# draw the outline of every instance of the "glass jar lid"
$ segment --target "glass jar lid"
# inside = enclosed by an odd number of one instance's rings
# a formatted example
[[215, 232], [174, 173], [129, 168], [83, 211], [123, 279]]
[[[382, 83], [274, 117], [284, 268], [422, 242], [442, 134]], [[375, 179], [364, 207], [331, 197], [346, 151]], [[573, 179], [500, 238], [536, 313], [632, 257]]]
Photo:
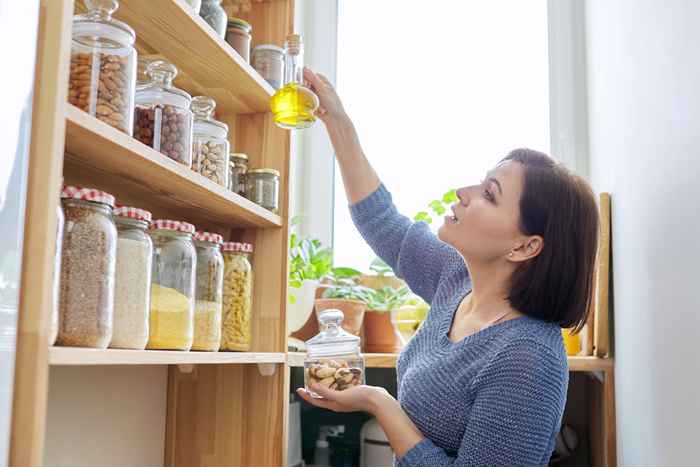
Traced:
[[252, 25], [248, 22], [240, 18], [233, 17], [229, 17], [227, 22], [228, 27], [234, 27], [244, 31], [249, 34], [252, 30]]
[[231, 152], [230, 155], [230, 160], [235, 162], [238, 164], [247, 165], [249, 159], [247, 155], [243, 153], [235, 153]]
[[179, 221], [164, 219], [159, 219], [154, 221], [150, 226], [150, 230], [161, 230], [179, 232], [189, 234], [194, 234], [195, 230], [195, 226], [189, 223], [183, 221]]
[[344, 316], [342, 311], [335, 309], [328, 309], [320, 313], [318, 317], [319, 325], [321, 332], [306, 342], [308, 356], [311, 358], [330, 357], [342, 355], [356, 354], [360, 354], [360, 338], [344, 330], [341, 326]]
[[85, 188], [67, 185], [62, 189], [61, 196], [62, 199], [73, 199], [93, 202], [103, 204], [113, 208], [115, 203], [115, 197], [112, 195], [106, 192], [91, 188]]
[[229, 130], [228, 125], [213, 118], [213, 114], [217, 103], [211, 97], [205, 96], [196, 96], [192, 99], [191, 106], [194, 116], [194, 121], [193, 130], [195, 134], [201, 134], [210, 135], [219, 138], [226, 138]]
[[284, 48], [271, 44], [262, 44], [253, 48], [253, 54], [260, 52], [271, 52], [271, 55], [277, 55], [281, 60], [284, 55]]
[[223, 243], [223, 238], [220, 234], [203, 231], [197, 231], [194, 236], [194, 240], [198, 242], [205, 242], [214, 244], [218, 246]]
[[122, 46], [126, 45], [133, 46], [136, 36], [134, 31], [130, 26], [123, 22], [112, 18], [112, 14], [117, 10], [119, 5], [117, 0], [85, 0], [87, 11], [85, 14], [78, 15], [74, 17], [72, 34], [74, 39], [86, 46], [104, 45], [101, 40], [106, 39], [114, 42], [116, 46]]
[[248, 170], [247, 175], [270, 175], [276, 178], [280, 178], [280, 172], [274, 169], [268, 168], [262, 168], [258, 169], [254, 169]]
[[225, 252], [244, 253], [248, 254], [253, 252], [253, 245], [248, 243], [236, 242], [224, 242], [221, 249]]
[[140, 208], [123, 206], [118, 206], [114, 211], [114, 215], [117, 217], [133, 219], [143, 221], [150, 223], [152, 219], [151, 212]]
[[189, 110], [191, 100], [191, 96], [184, 91], [173, 86], [172, 82], [177, 75], [178, 71], [176, 67], [170, 63], [164, 60], [156, 60], [147, 65], [147, 73], [150, 78], [150, 82], [138, 89], [135, 95], [135, 104], [160, 104], [171, 105]]

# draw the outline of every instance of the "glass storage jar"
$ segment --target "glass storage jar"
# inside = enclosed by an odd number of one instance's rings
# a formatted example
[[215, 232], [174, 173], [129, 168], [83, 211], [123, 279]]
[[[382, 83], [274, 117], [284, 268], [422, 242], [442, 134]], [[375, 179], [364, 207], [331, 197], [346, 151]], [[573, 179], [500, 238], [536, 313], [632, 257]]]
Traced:
[[310, 389], [311, 383], [316, 384], [340, 391], [359, 385], [364, 384], [365, 378], [364, 360], [360, 351], [360, 337], [356, 336], [345, 331], [341, 326], [344, 316], [341, 310], [329, 309], [320, 313], [318, 317], [321, 332], [306, 342], [307, 354], [304, 364], [304, 376], [305, 388], [314, 397], [320, 397]]
[[192, 99], [191, 108], [194, 114], [193, 139], [193, 170], [224, 187], [228, 187], [229, 165], [229, 158], [228, 125], [214, 119], [213, 115], [216, 104], [212, 98], [205, 96], [197, 96]]
[[57, 224], [54, 257], [53, 273], [52, 292], [52, 305], [49, 338], [49, 346], [53, 345], [56, 341], [58, 335], [60, 320], [59, 306], [60, 292], [60, 285], [59, 278], [60, 276], [62, 243], [65, 218], [60, 203], [57, 207]]
[[68, 346], [89, 347], [104, 349], [108, 346], [112, 335], [115, 280], [117, 233], [112, 214], [114, 203], [114, 196], [95, 189], [66, 186], [61, 193], [65, 219], [60, 280], [60, 324], [56, 345]]
[[250, 350], [252, 338], [252, 305], [253, 273], [249, 258], [253, 250], [252, 245], [246, 243], [226, 242], [222, 247], [224, 258], [223, 309], [222, 320], [222, 335], [221, 350], [244, 351]]
[[185, 0], [186, 3], [190, 6], [193, 11], [195, 15], [199, 15], [201, 7], [202, 1], [203, 0]]
[[233, 17], [228, 19], [226, 36], [225, 40], [231, 45], [233, 49], [237, 51], [246, 62], [250, 63], [250, 49], [252, 37], [251, 35], [252, 27], [248, 22], [242, 19]]
[[150, 63], [147, 68], [147, 72], [151, 79], [151, 83], [139, 88], [135, 98], [134, 137], [145, 144], [189, 168], [192, 164], [192, 113], [190, 109], [191, 96], [185, 92], [173, 86], [172, 82], [177, 74], [177, 68], [164, 60], [158, 60]]
[[267, 44], [255, 46], [252, 52], [252, 65], [255, 70], [276, 90], [281, 88], [284, 80], [284, 49], [275, 45]]
[[110, 347], [115, 348], [144, 350], [148, 341], [149, 331], [150, 291], [152, 270], [153, 244], [148, 232], [152, 216], [149, 211], [131, 207], [117, 207], [114, 212], [116, 225], [118, 234], [114, 307], [114, 327]]
[[117, 0], [86, 0], [87, 13], [76, 16], [73, 22], [69, 84], [69, 103], [110, 125], [130, 135], [132, 134], [133, 112], [137, 54], [134, 47], [135, 32], [129, 25], [110, 17], [118, 7]]
[[201, 3], [200, 15], [214, 30], [221, 38], [225, 38], [227, 23], [227, 16], [226, 12], [221, 5], [222, 0], [202, 0]]
[[280, 174], [277, 170], [271, 169], [252, 169], [247, 172], [245, 178], [245, 191], [246, 197], [255, 203], [269, 210], [274, 213], [278, 213], [279, 207], [279, 192]]
[[221, 343], [221, 326], [223, 294], [224, 260], [221, 252], [222, 236], [218, 234], [198, 231], [195, 235], [195, 245], [197, 253], [197, 263], [194, 328], [194, 338], [192, 350], [213, 351], [218, 351]]
[[248, 170], [248, 155], [241, 153], [231, 153], [230, 156], [229, 190], [230, 190], [242, 196], [245, 196], [245, 177]]
[[193, 340], [196, 261], [196, 252], [192, 238], [195, 229], [193, 225], [185, 222], [169, 220], [155, 220], [150, 226], [154, 249], [152, 272], [149, 340], [147, 345], [147, 349], [176, 350], [190, 350]]
[[136, 86], [137, 90], [147, 85], [151, 82], [151, 78], [148, 72], [148, 67], [154, 60], [148, 56], [144, 56], [140, 55], [137, 61]]

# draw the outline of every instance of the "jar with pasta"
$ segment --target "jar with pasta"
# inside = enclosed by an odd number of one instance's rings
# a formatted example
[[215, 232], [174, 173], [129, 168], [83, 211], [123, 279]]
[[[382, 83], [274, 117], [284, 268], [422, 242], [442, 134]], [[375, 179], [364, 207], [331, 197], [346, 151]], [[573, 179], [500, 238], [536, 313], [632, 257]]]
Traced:
[[222, 333], [221, 350], [238, 351], [250, 351], [252, 341], [252, 303], [253, 273], [249, 258], [254, 246], [246, 243], [228, 242], [223, 244], [224, 266]]
[[216, 104], [212, 98], [205, 96], [197, 96], [192, 99], [191, 108], [194, 115], [193, 138], [193, 169], [214, 182], [225, 187], [228, 187], [229, 165], [229, 148], [228, 135], [229, 129], [227, 125], [214, 119], [213, 115]]
[[151, 225], [151, 235], [154, 246], [152, 273], [149, 338], [147, 348], [165, 350], [190, 350], [193, 341], [196, 268], [196, 251], [192, 239], [195, 229], [193, 225], [186, 222], [170, 220], [155, 220]]
[[112, 195], [95, 189], [65, 186], [61, 194], [66, 221], [62, 249], [62, 259], [60, 271], [60, 296], [59, 300], [60, 324], [56, 344], [64, 346], [89, 347], [103, 349], [108, 346], [112, 335], [116, 259], [117, 233], [112, 213], [115, 200]]
[[209, 351], [218, 351], [221, 343], [221, 326], [223, 294], [224, 260], [221, 252], [222, 236], [214, 233], [198, 231], [195, 235], [195, 245], [197, 253], [197, 269], [196, 280], [194, 330], [194, 338], [192, 350]]
[[149, 335], [150, 290], [152, 269], [153, 244], [148, 232], [151, 216], [150, 212], [142, 209], [122, 206], [115, 209], [114, 213], [118, 234], [114, 315], [114, 329], [110, 347], [115, 348], [143, 350], [147, 343]]

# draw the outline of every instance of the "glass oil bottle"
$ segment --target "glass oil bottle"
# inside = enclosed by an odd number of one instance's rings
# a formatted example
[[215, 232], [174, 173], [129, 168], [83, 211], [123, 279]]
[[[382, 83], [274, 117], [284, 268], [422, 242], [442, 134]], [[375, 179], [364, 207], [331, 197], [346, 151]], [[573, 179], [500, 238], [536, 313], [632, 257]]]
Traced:
[[316, 120], [315, 113], [319, 105], [318, 97], [308, 88], [303, 85], [303, 45], [300, 34], [290, 34], [285, 44], [285, 85], [275, 93], [271, 99], [271, 108], [275, 122], [279, 127], [287, 129], [303, 129], [312, 126]]

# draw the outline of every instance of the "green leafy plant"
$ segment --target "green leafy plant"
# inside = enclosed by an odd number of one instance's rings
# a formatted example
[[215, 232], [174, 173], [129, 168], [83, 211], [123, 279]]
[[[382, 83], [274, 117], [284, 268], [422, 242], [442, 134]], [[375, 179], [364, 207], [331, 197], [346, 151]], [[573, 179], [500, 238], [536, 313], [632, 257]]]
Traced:
[[383, 277], [390, 274], [394, 274], [392, 268], [379, 257], [375, 257], [375, 258], [370, 265], [369, 268], [371, 272], [378, 276]]
[[301, 237], [294, 233], [290, 237], [290, 241], [289, 252], [290, 256], [289, 269], [289, 285], [295, 288], [300, 288], [304, 280], [320, 280], [331, 272], [332, 268], [332, 252], [330, 248], [323, 246], [320, 240], [311, 238]]
[[377, 290], [370, 289], [371, 291], [365, 301], [368, 310], [382, 313], [391, 311], [404, 305], [413, 295], [408, 287], [406, 286], [396, 289], [387, 286]]
[[452, 189], [444, 194], [441, 198], [432, 200], [428, 205], [428, 210], [421, 211], [416, 214], [413, 219], [417, 222], [422, 221], [432, 225], [433, 220], [433, 215], [440, 217], [445, 215], [450, 205], [458, 201], [456, 190]]

